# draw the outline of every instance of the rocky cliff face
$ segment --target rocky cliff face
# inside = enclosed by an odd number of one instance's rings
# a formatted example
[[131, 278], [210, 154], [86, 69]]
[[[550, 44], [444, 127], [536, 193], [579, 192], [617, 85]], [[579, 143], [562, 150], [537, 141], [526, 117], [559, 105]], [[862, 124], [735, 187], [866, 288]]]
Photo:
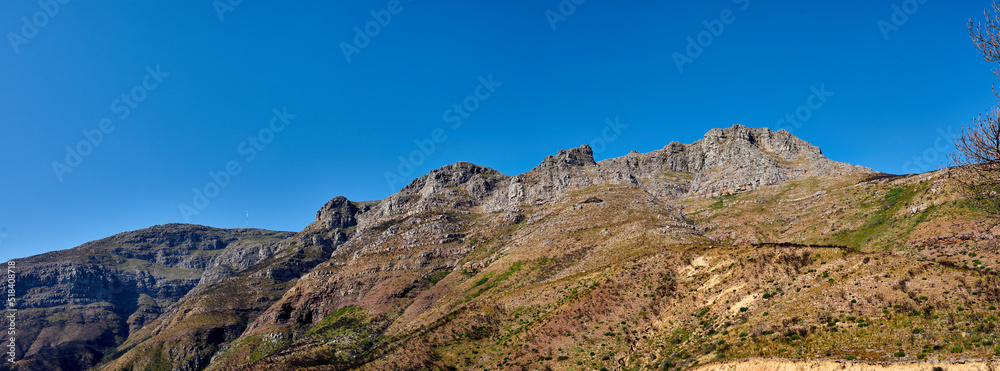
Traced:
[[74, 249], [53, 252], [18, 260], [21, 271], [18, 280], [20, 319], [18, 329], [19, 357], [28, 369], [85, 369], [100, 361], [105, 351], [113, 348], [132, 333], [160, 315], [165, 308], [179, 300], [195, 288], [212, 282], [205, 273], [221, 267], [233, 271], [238, 271], [272, 255], [276, 242], [288, 237], [291, 233], [250, 229], [240, 230], [227, 230], [191, 225], [169, 224], [121, 234], [84, 244]]
[[749, 128], [739, 125], [724, 129], [711, 129], [703, 138], [691, 144], [671, 143], [661, 149], [645, 154], [634, 152], [623, 157], [605, 160], [599, 164], [605, 174], [610, 174], [612, 179], [636, 179], [635, 183], [654, 194], [674, 198], [694, 196], [712, 197], [754, 190], [764, 185], [771, 185], [808, 176], [842, 176], [847, 174], [874, 173], [867, 168], [832, 161], [823, 156], [820, 149], [798, 138], [783, 130], [775, 132], [765, 128]]
[[841, 176], [849, 174], [875, 174], [871, 169], [832, 161], [823, 156], [820, 149], [782, 130], [775, 132], [765, 128], [752, 128], [737, 125], [724, 129], [711, 129], [702, 139], [690, 144], [672, 142], [662, 149], [643, 154], [635, 151], [621, 157], [594, 162], [592, 148], [586, 145], [573, 149], [560, 151], [557, 155], [548, 157], [539, 165], [528, 172], [497, 183], [486, 202], [488, 211], [506, 210], [521, 204], [540, 204], [552, 201], [569, 189], [598, 184], [629, 184], [639, 186], [651, 194], [667, 199], [678, 199], [684, 197], [714, 197], [753, 190], [765, 185], [771, 185], [808, 176]]
[[217, 268], [206, 272], [202, 279], [203, 284], [211, 272], [211, 284], [198, 286], [147, 325], [131, 334], [99, 368], [106, 369], [154, 369], [166, 364], [181, 370], [200, 370], [206, 368], [220, 352], [226, 350], [230, 343], [249, 331], [267, 315], [266, 311], [301, 280], [311, 275], [319, 264], [333, 260], [343, 252], [342, 245], [356, 239], [355, 234], [362, 215], [371, 215], [380, 202], [352, 202], [338, 195], [317, 212], [315, 221], [299, 233], [288, 235], [270, 245], [272, 253], [264, 259], [254, 260], [243, 269]]
[[[850, 174], [875, 174], [868, 168], [836, 162], [824, 157], [820, 149], [782, 130], [775, 132], [765, 128], [752, 128], [736, 125], [725, 129], [711, 129], [702, 139], [690, 144], [671, 142], [662, 149], [644, 153], [634, 151], [624, 156], [596, 162], [588, 145], [560, 151], [524, 174], [508, 176], [489, 168], [464, 162], [445, 166], [415, 180], [397, 193], [381, 201], [353, 203], [341, 196], [332, 200], [317, 213], [317, 222], [305, 230], [321, 229], [331, 231], [350, 227], [369, 228], [403, 216], [438, 208], [463, 209], [481, 206], [485, 212], [509, 211], [526, 204], [540, 205], [557, 200], [569, 190], [602, 184], [634, 185], [663, 200], [675, 200], [685, 197], [714, 197], [742, 192], [809, 176], [842, 176]], [[327, 239], [342, 240], [343, 236], [327, 236]], [[319, 242], [298, 241], [303, 244]]]
[[823, 156], [820, 149], [792, 135], [784, 130], [773, 132], [765, 128], [753, 129], [737, 125], [727, 129], [712, 129], [700, 140], [687, 147], [685, 152], [688, 158], [687, 169], [695, 174], [689, 194], [703, 196], [716, 196], [753, 190], [763, 185], [771, 185], [808, 176], [839, 176], [855, 173], [873, 173], [870, 169], [832, 161]]

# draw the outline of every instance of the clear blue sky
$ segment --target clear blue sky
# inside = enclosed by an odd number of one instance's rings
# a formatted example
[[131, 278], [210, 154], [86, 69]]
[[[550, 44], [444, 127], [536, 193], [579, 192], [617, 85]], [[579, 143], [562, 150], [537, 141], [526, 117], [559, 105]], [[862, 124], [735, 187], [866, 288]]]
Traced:
[[[386, 181], [387, 171], [408, 181], [437, 167], [465, 159], [513, 175], [527, 171], [548, 154], [599, 139], [608, 119], [618, 117], [624, 128], [595, 155], [599, 159], [659, 149], [671, 141], [694, 142], [710, 129], [738, 124], [774, 128], [786, 114], [809, 116], [793, 133], [821, 147], [829, 158], [896, 174], [938, 168], [947, 152], [939, 132], [956, 129], [996, 102], [990, 91], [992, 66], [982, 60], [969, 40], [965, 21], [982, 17], [987, 0], [927, 1], [884, 37], [878, 20], [892, 24], [893, 7], [905, 1], [873, 0], [829, 1], [585, 1], [561, 20], [558, 0], [426, 1], [277, 2], [247, 0], [220, 14], [211, 1], [70, 1], [65, 4], [52, 0], [47, 13], [37, 1], [0, 2], [0, 113], [0, 261], [73, 246], [124, 231], [183, 221], [219, 227], [242, 227], [249, 207], [251, 227], [298, 231], [312, 221], [317, 209], [337, 194], [356, 200], [382, 199], [404, 185]], [[679, 70], [674, 60], [707, 26], [725, 26], [707, 45]], [[413, 156], [413, 172], [400, 174], [400, 156], [408, 157], [429, 139], [425, 156]], [[376, 35], [355, 43], [355, 26]], [[239, 174], [218, 177], [219, 188], [211, 178], [229, 166]], [[934, 160], [923, 166], [906, 163], [916, 155]], [[812, 100], [813, 87], [834, 95]], [[275, 109], [296, 116], [273, 121]], [[197, 201], [195, 188], [215, 196]], [[345, 57], [344, 44], [361, 51]], [[67, 147], [87, 153], [77, 160]]]

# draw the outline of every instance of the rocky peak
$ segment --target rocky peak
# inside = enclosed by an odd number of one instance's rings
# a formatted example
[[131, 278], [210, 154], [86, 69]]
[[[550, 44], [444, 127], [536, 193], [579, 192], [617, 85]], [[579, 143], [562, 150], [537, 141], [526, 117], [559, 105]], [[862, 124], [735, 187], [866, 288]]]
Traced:
[[292, 237], [282, 242], [283, 247], [294, 245], [305, 247], [311, 247], [315, 246], [321, 248], [324, 253], [331, 253], [341, 244], [349, 238], [349, 229], [360, 224], [361, 215], [377, 206], [381, 201], [353, 202], [343, 196], [337, 196], [326, 203], [316, 214], [316, 221]]
[[711, 129], [699, 140], [691, 144], [672, 142], [661, 149], [638, 155], [634, 151], [622, 157], [606, 159], [599, 163], [598, 182], [630, 183], [637, 184], [648, 192], [667, 199], [694, 196], [716, 196], [753, 190], [765, 185], [776, 184], [805, 176], [836, 176], [854, 172], [871, 173], [871, 169], [840, 163], [827, 159], [818, 148], [784, 130], [772, 131], [767, 128], [751, 128], [741, 125], [735, 125], [729, 128]]
[[762, 152], [772, 153], [786, 159], [793, 160], [796, 156], [803, 155], [811, 159], [818, 159], [823, 156], [819, 148], [804, 141], [785, 130], [772, 131], [767, 128], [750, 128], [738, 124], [731, 127], [722, 129], [712, 129], [705, 134], [704, 138], [696, 143], [701, 145], [706, 152], [718, 152], [732, 151], [755, 154], [751, 151], [738, 151], [754, 148]]
[[593, 172], [596, 168], [592, 148], [585, 144], [579, 147], [565, 150], [559, 150], [556, 155], [547, 156], [543, 161], [529, 172], [515, 176], [506, 181], [505, 186], [497, 187], [500, 191], [493, 194], [486, 204], [486, 210], [494, 211], [509, 210], [519, 204], [526, 203], [539, 204], [548, 202], [561, 195], [568, 189], [582, 187], [594, 184]]
[[410, 183], [399, 192], [390, 196], [371, 207], [372, 213], [364, 212], [359, 219], [359, 226], [366, 227], [380, 224], [391, 219], [431, 209], [447, 208], [460, 209], [475, 206], [496, 190], [497, 185], [511, 178], [494, 169], [462, 161], [436, 169]]
[[427, 174], [413, 181], [400, 192], [406, 194], [419, 194], [426, 197], [445, 189], [461, 186], [473, 180], [478, 175], [501, 177], [508, 177], [494, 169], [473, 164], [468, 162], [461, 161], [454, 164], [450, 164], [434, 170]]
[[832, 176], [855, 172], [872, 172], [867, 168], [836, 162], [826, 158], [818, 147], [804, 141], [785, 130], [771, 131], [767, 128], [750, 128], [740, 125], [735, 125], [729, 128], [710, 130], [704, 137], [687, 148], [689, 162], [688, 169], [694, 173], [694, 179], [688, 194], [704, 196], [716, 196], [752, 190], [764, 185], [775, 184], [805, 176]]
[[589, 165], [595, 165], [596, 163], [593, 157], [593, 150], [589, 145], [585, 144], [579, 147], [566, 150], [559, 150], [556, 155], [547, 156], [541, 163], [532, 170], [531, 172], [549, 170], [566, 170], [577, 167], [581, 167]]
[[357, 224], [355, 216], [358, 212], [358, 208], [344, 196], [337, 196], [325, 204], [317, 213], [316, 218], [316, 222], [320, 223], [325, 229], [348, 228]]
[[124, 245], [134, 249], [145, 249], [159, 246], [166, 247], [183, 246], [190, 249], [207, 250], [212, 250], [224, 247], [216, 235], [211, 233], [217, 229], [199, 225], [171, 223], [170, 224], [158, 225], [143, 229], [121, 233], [99, 240], [93, 241], [83, 244], [79, 248], [86, 248], [110, 244]]

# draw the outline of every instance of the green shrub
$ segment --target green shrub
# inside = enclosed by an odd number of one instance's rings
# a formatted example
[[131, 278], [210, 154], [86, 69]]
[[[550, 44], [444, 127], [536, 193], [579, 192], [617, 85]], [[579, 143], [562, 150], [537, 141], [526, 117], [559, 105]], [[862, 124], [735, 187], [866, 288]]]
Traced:
[[694, 315], [697, 317], [701, 317], [708, 313], [710, 309], [709, 307], [705, 307], [700, 310]]
[[427, 277], [427, 280], [434, 284], [438, 283], [438, 282], [450, 273], [450, 271], [444, 270], [440, 270], [442, 271], [437, 271], [431, 274]]
[[899, 351], [892, 354], [896, 357], [905, 357], [905, 352], [901, 351]]

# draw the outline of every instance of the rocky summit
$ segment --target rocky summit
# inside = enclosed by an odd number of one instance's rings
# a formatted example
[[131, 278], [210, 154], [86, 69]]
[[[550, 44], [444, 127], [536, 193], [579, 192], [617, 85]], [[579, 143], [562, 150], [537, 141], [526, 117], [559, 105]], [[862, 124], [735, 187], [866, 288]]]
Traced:
[[799, 369], [804, 361], [821, 361], [824, 368], [864, 367], [987, 369], [1000, 353], [1000, 280], [994, 272], [1000, 262], [1000, 228], [994, 220], [971, 206], [946, 171], [897, 176], [830, 160], [816, 147], [784, 131], [738, 126], [711, 130], [693, 144], [670, 142], [664, 148], [595, 162], [590, 146], [560, 150], [526, 173], [512, 176], [463, 161], [431, 171], [384, 200], [357, 202], [338, 195], [320, 208], [313, 222], [298, 233], [171, 224], [116, 235], [71, 249], [20, 259], [17, 361], [0, 365], [3, 370], [164, 370], [681, 369]]

